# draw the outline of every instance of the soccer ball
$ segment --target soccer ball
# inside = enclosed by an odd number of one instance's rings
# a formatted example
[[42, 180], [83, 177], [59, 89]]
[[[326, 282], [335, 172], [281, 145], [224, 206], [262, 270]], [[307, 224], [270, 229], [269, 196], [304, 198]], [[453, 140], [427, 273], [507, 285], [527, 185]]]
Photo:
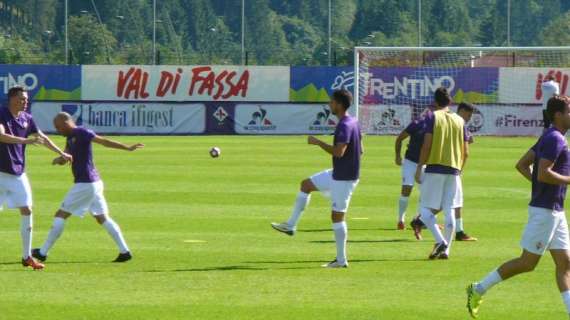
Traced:
[[210, 149], [209, 153], [212, 158], [216, 158], [220, 156], [221, 154], [221, 149], [218, 147], [214, 147]]

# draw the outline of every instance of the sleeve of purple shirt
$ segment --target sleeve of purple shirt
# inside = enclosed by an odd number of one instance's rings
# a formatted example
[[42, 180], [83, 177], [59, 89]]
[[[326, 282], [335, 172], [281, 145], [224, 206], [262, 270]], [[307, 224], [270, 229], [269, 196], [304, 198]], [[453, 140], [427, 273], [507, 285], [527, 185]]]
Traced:
[[335, 142], [338, 143], [344, 143], [348, 144], [350, 141], [350, 129], [347, 125], [343, 123], [339, 123], [338, 128], [337, 126], [337, 131], [335, 134]]
[[419, 129], [419, 120], [414, 120], [406, 127], [404, 131], [410, 135], [412, 135], [416, 133]]
[[558, 135], [549, 135], [544, 137], [546, 141], [543, 141], [542, 146], [541, 158], [554, 162], [556, 161], [566, 146], [566, 143], [564, 138]]
[[468, 127], [464, 125], [464, 141], [470, 143], [474, 142], [473, 141], [473, 139], [470, 132], [469, 133]]
[[96, 135], [94, 131], [89, 129], [86, 129], [82, 132], [84, 132], [84, 136], [87, 141], [91, 141]]
[[435, 123], [435, 117], [434, 113], [431, 113], [431, 112], [427, 114], [424, 119], [426, 132], [427, 133], [433, 134], [434, 127]]

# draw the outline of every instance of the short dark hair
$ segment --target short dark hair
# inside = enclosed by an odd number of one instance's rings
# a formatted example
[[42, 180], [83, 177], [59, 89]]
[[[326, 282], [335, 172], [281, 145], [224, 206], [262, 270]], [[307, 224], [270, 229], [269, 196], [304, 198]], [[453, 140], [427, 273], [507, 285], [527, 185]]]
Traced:
[[451, 103], [451, 99], [450, 95], [448, 91], [445, 87], [440, 87], [438, 88], [437, 88], [434, 95], [434, 99], [437, 104], [442, 107], [446, 107], [447, 106]]
[[348, 90], [344, 89], [339, 89], [341, 90], [335, 90], [332, 95], [332, 99], [337, 102], [341, 104], [344, 108], [346, 110], [351, 106], [353, 99], [352, 95]]
[[463, 102], [458, 105], [458, 112], [462, 110], [465, 110], [467, 112], [474, 112], [475, 109], [473, 105], [469, 103]]
[[556, 113], [560, 112], [563, 113], [566, 107], [570, 102], [570, 100], [568, 97], [559, 95], [555, 95], [549, 99], [547, 103], [546, 113], [548, 117], [551, 122], [554, 122], [554, 117]]
[[21, 86], [14, 86], [9, 89], [7, 95], [9, 99], [16, 96], [21, 92], [25, 92], [25, 89]]

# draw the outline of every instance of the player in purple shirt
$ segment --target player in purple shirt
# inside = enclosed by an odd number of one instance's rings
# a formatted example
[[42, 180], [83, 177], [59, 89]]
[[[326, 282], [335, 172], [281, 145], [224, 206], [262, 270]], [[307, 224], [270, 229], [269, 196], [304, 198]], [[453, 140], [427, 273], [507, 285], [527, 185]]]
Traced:
[[495, 285], [502, 281], [523, 273], [533, 271], [546, 250], [550, 251], [556, 266], [556, 281], [568, 314], [570, 315], [570, 243], [567, 222], [564, 211], [564, 204], [567, 186], [570, 182], [570, 157], [566, 140], [564, 135], [570, 128], [570, 97], [553, 96], [547, 103], [547, 116], [552, 122], [552, 126], [540, 137], [538, 141], [518, 162], [517, 168], [522, 175], [532, 183], [532, 195], [528, 211], [528, 221], [523, 234], [521, 242], [522, 252], [521, 256], [503, 264], [479, 282], [469, 285], [467, 289], [467, 304], [468, 310], [473, 317], [477, 317], [483, 295]]
[[311, 192], [318, 191], [331, 198], [332, 206], [332, 219], [337, 251], [336, 259], [322, 266], [328, 268], [347, 268], [348, 264], [346, 252], [347, 226], [345, 220], [345, 213], [347, 212], [352, 194], [359, 181], [360, 169], [360, 159], [363, 152], [361, 137], [361, 129], [357, 119], [348, 114], [347, 110], [352, 103], [352, 95], [347, 90], [337, 90], [333, 94], [329, 104], [332, 113], [338, 117], [339, 121], [335, 131], [333, 145], [328, 144], [312, 136], [307, 139], [309, 144], [318, 146], [332, 156], [333, 168], [316, 174], [307, 179], [303, 180], [291, 216], [287, 222], [270, 224], [275, 230], [292, 236], [296, 231], [298, 222], [310, 199]]
[[[88, 210], [100, 225], [104, 227], [115, 242], [119, 250], [119, 255], [113, 262], [124, 262], [130, 260], [132, 256], [118, 225], [109, 215], [109, 210], [103, 192], [104, 187], [93, 162], [92, 141], [106, 147], [129, 151], [134, 151], [145, 146], [141, 144], [136, 144], [129, 146], [99, 136], [89, 129], [77, 126], [69, 114], [61, 112], [54, 119], [54, 125], [57, 131], [67, 138], [66, 151], [73, 156], [72, 170], [75, 184], [67, 194], [60, 208], [55, 215], [52, 227], [42, 248], [33, 249], [32, 253], [35, 258], [41, 261], [45, 261], [50, 249], [61, 235], [63, 231], [66, 219], [73, 215], [82, 217]], [[62, 165], [67, 163], [62, 157], [54, 159], [53, 164]]]
[[[405, 230], [405, 215], [408, 205], [410, 196], [415, 183], [415, 175], [425, 132], [425, 123], [423, 117], [420, 118], [413, 121], [402, 131], [396, 139], [395, 144], [396, 159], [395, 160], [396, 165], [401, 166], [402, 182], [401, 193], [398, 204], [398, 217], [397, 230]], [[409, 137], [410, 138], [405, 155], [403, 162], [401, 156], [402, 142]]]
[[6, 202], [9, 208], [18, 208], [21, 215], [21, 225], [20, 229], [22, 240], [22, 266], [31, 267], [35, 270], [44, 268], [43, 264], [38, 262], [31, 256], [33, 215], [32, 214], [32, 194], [30, 184], [25, 171], [25, 158], [26, 144], [43, 144], [49, 149], [61, 155], [66, 162], [72, 160], [71, 156], [62, 151], [46, 136], [36, 126], [31, 114], [27, 113], [28, 101], [28, 93], [21, 87], [17, 86], [9, 89], [8, 94], [8, 106], [0, 108], [0, 146], [0, 207]]

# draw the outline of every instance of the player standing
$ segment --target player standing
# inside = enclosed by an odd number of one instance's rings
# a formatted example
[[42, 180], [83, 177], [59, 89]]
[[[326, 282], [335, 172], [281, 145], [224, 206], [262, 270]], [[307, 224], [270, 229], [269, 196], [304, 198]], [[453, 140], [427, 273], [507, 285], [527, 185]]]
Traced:
[[[521, 256], [503, 264], [479, 282], [469, 285], [467, 289], [467, 304], [468, 310], [473, 317], [477, 317], [482, 298], [487, 291], [500, 282], [520, 274], [534, 270], [546, 250], [550, 251], [556, 266], [556, 281], [568, 314], [570, 313], [570, 242], [567, 222], [564, 211], [564, 202], [566, 195], [567, 186], [570, 182], [570, 157], [566, 140], [564, 136], [570, 127], [570, 99], [566, 97], [554, 96], [547, 102], [547, 115], [553, 125], [540, 137], [538, 141], [519, 161], [517, 168], [521, 174], [532, 182], [532, 194], [528, 210], [528, 221], [523, 234], [521, 242], [522, 252]], [[529, 168], [532, 162], [532, 170]]]
[[[50, 249], [61, 235], [63, 231], [66, 219], [73, 215], [82, 217], [88, 210], [93, 215], [97, 222], [105, 228], [118, 247], [120, 252], [114, 262], [124, 262], [130, 260], [132, 256], [118, 225], [109, 215], [108, 208], [103, 192], [103, 184], [93, 162], [92, 147], [92, 141], [109, 148], [131, 151], [144, 147], [141, 143], [129, 146], [98, 136], [91, 130], [77, 126], [69, 114], [61, 112], [54, 119], [54, 125], [57, 131], [67, 138], [66, 150], [73, 156], [72, 170], [75, 184], [67, 194], [60, 209], [56, 212], [52, 227], [44, 244], [41, 249], [37, 248], [33, 250], [33, 256], [40, 261], [45, 261]], [[64, 165], [66, 162], [64, 158], [60, 157], [53, 160], [53, 164]]]
[[357, 119], [351, 116], [346, 112], [352, 103], [352, 94], [346, 90], [337, 90], [333, 94], [329, 103], [332, 113], [338, 117], [339, 121], [335, 130], [333, 146], [328, 144], [312, 136], [308, 137], [308, 144], [317, 145], [332, 156], [333, 168], [316, 174], [302, 181], [292, 214], [288, 221], [284, 223], [271, 223], [272, 227], [276, 230], [291, 236], [295, 233], [298, 222], [310, 199], [310, 192], [319, 191], [326, 195], [330, 195], [332, 206], [332, 228], [334, 232], [337, 251], [336, 259], [322, 266], [328, 268], [347, 268], [348, 264], [346, 251], [347, 233], [347, 225], [345, 219], [345, 215], [348, 209], [352, 194], [359, 181], [360, 167], [360, 158], [363, 151], [361, 143], [361, 130]]
[[[395, 152], [396, 156], [395, 161], [396, 165], [401, 166], [402, 181], [401, 194], [398, 204], [398, 218], [397, 229], [401, 230], [405, 230], [405, 216], [409, 201], [409, 198], [413, 189], [415, 181], [415, 174], [419, 160], [421, 147], [423, 143], [425, 131], [425, 123], [422, 117], [411, 122], [397, 137], [395, 143]], [[402, 162], [401, 154], [402, 142], [409, 137], [410, 140], [406, 151], [404, 160]]]
[[[477, 241], [477, 238], [471, 236], [467, 234], [464, 230], [462, 214], [462, 207], [457, 207], [459, 208], [455, 208], [456, 228], [455, 241]], [[458, 105], [457, 113], [460, 117], [464, 119], [465, 124], [469, 123], [475, 110], [474, 105], [467, 103], [463, 102]], [[468, 144], [472, 144], [474, 141], [473, 137], [465, 125], [465, 130], [466, 140]], [[457, 193], [457, 197], [463, 198], [463, 194], [462, 183], [460, 184], [461, 190]], [[458, 199], [454, 202], [463, 204], [463, 202]], [[465, 163], [462, 165], [465, 166]]]
[[[420, 213], [422, 221], [432, 233], [436, 241], [429, 258], [447, 259], [454, 233], [455, 223], [454, 208], [461, 207], [462, 198], [455, 195], [461, 190], [461, 180], [459, 176], [467, 157], [468, 151], [464, 129], [464, 120], [449, 109], [451, 99], [446, 88], [441, 87], [436, 90], [434, 96], [437, 110], [426, 116], [426, 132], [420, 155], [420, 159], [416, 173], [416, 182], [421, 183], [421, 206]], [[436, 215], [440, 210], [444, 212], [446, 224], [445, 229], [446, 234], [445, 239], [436, 223]], [[426, 165], [425, 172], [422, 179], [422, 165]]]
[[[44, 265], [38, 262], [31, 256], [33, 219], [32, 210], [32, 194], [30, 184], [25, 171], [25, 159], [26, 143], [42, 143], [49, 149], [59, 154], [67, 162], [72, 160], [71, 156], [62, 151], [46, 136], [38, 129], [31, 115], [26, 112], [28, 105], [28, 93], [21, 87], [17, 86], [9, 89], [8, 94], [8, 106], [0, 109], [0, 134], [2, 138], [0, 145], [0, 205], [6, 202], [8, 207], [13, 209], [18, 208], [21, 215], [22, 263], [24, 267], [31, 267], [35, 270], [44, 268]], [[27, 138], [31, 135], [33, 139]]]

